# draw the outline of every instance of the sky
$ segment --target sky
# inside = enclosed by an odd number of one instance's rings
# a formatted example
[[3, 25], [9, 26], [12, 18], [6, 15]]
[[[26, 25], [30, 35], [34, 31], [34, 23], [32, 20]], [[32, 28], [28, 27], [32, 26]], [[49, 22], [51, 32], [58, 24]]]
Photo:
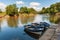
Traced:
[[50, 5], [55, 3], [60, 2], [60, 0], [0, 0], [0, 9], [3, 11], [5, 11], [6, 6], [12, 4], [16, 4], [18, 8], [23, 7], [21, 6], [25, 6], [29, 8], [33, 8], [38, 11], [42, 9], [43, 7], [47, 7], [46, 8], [50, 6]]

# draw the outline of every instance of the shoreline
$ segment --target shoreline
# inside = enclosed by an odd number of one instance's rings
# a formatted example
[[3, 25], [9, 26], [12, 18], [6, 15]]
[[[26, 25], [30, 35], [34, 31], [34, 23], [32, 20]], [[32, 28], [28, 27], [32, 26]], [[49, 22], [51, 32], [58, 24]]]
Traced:
[[60, 24], [56, 25], [52, 25], [51, 28], [50, 28], [43, 34], [41, 38], [38, 39], [41, 40], [59, 40], [59, 38], [60, 32], [59, 34], [60, 30], [59, 27], [60, 29], [59, 25]]

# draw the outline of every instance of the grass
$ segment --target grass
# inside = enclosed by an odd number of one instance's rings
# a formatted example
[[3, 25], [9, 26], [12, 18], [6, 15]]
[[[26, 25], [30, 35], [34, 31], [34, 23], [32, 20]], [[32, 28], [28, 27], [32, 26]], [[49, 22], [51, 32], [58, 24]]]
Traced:
[[2, 13], [0, 13], [0, 16], [3, 16], [7, 14], [4, 12]]
[[19, 16], [35, 16], [37, 14], [29, 13], [31, 14], [22, 13], [24, 14], [19, 14]]

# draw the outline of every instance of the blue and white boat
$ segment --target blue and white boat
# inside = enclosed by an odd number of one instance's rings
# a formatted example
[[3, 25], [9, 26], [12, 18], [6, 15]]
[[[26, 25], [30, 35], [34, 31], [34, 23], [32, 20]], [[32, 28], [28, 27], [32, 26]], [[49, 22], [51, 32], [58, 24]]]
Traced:
[[47, 29], [48, 29], [50, 25], [48, 23], [44, 22], [40, 22], [40, 24], [36, 23], [33, 23], [29, 25], [25, 25], [24, 27], [26, 31], [33, 32], [43, 32]]

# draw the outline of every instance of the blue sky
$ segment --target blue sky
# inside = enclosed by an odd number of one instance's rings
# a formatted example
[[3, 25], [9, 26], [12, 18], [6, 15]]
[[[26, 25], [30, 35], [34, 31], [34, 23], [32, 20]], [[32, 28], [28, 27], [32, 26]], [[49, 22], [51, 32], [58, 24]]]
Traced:
[[37, 10], [41, 10], [43, 6], [44, 7], [48, 7], [52, 4], [57, 3], [55, 2], [60, 2], [60, 0], [0, 0], [0, 9], [5, 10], [5, 7], [8, 5], [12, 4], [16, 4], [19, 9], [22, 5], [23, 6], [31, 7]]

